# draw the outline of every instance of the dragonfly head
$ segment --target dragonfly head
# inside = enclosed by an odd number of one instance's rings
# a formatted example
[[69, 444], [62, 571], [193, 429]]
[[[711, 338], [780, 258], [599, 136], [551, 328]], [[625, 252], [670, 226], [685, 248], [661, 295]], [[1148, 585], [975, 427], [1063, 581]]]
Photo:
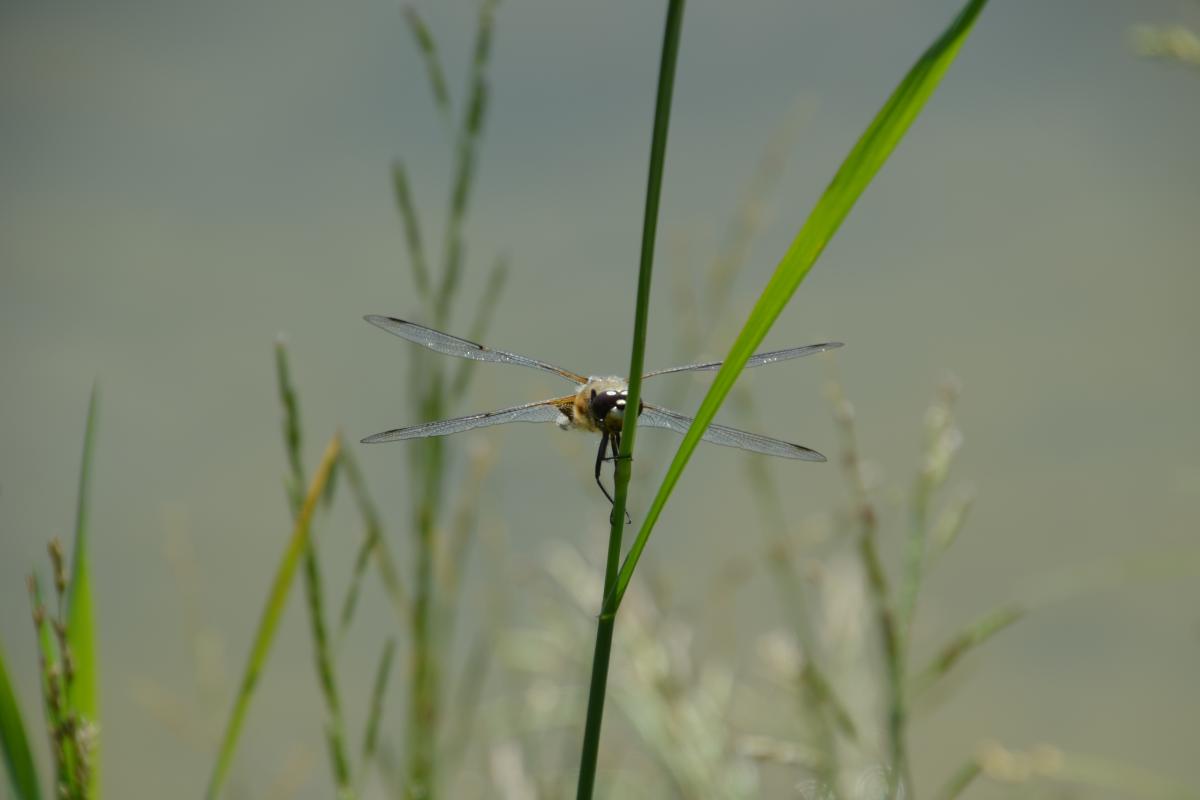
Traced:
[[622, 428], [627, 401], [627, 389], [608, 389], [600, 391], [593, 389], [590, 396], [589, 409], [592, 419], [601, 430], [610, 433], [619, 433]]

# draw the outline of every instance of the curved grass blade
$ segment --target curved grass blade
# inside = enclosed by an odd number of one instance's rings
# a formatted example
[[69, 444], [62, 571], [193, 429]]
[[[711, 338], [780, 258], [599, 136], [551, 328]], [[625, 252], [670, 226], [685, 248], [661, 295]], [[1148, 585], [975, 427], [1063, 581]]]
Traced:
[[41, 796], [36, 769], [23, 719], [9, 678], [4, 651], [0, 647], [0, 745], [12, 790], [17, 800], [40, 800]]
[[615, 589], [615, 603], [620, 602], [653, 529], [703, 433], [726, 398], [743, 367], [759, 345], [859, 197], [893, 151], [950, 66], [987, 1], [969, 0], [955, 19], [910, 70], [850, 152], [781, 261], [746, 322], [696, 414], [696, 419], [681, 443], [648, 510], [635, 541], [622, 566]]
[[276, 572], [251, 649], [235, 703], [228, 722], [205, 796], [209, 800], [215, 800], [226, 778], [246, 714], [260, 674], [273, 643], [297, 568], [308, 544], [311, 521], [340, 453], [340, 436], [335, 434], [327, 447], [295, 521], [292, 534]]
[[[90, 488], [99, 395], [99, 387], [94, 383], [89, 402], [78, 491], [75, 536], [72, 552], [72, 572], [68, 590], [66, 623], [68, 643], [75, 675], [69, 683], [67, 705], [95, 730], [99, 723], [98, 657], [96, 646], [94, 611], [90, 586], [90, 562], [88, 546], [88, 531]], [[100, 763], [98, 743], [92, 736], [87, 756], [88, 798], [100, 797], [99, 771]]]

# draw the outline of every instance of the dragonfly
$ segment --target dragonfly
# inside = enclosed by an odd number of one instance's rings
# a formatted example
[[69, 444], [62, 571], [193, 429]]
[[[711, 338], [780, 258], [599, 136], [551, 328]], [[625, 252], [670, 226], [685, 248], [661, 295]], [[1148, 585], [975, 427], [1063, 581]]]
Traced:
[[[628, 381], [618, 376], [584, 376], [530, 357], [495, 349], [414, 323], [388, 316], [368, 315], [363, 319], [389, 333], [444, 355], [478, 361], [519, 365], [555, 375], [574, 384], [574, 392], [562, 396], [471, 415], [422, 423], [377, 433], [360, 440], [369, 444], [450, 435], [485, 427], [515, 422], [554, 423], [562, 430], [578, 430], [601, 435], [595, 463], [595, 481], [611, 504], [614, 500], [601, 479], [602, 463], [617, 458], [628, 401]], [[711, 423], [701, 436], [703, 441], [766, 455], [821, 463], [827, 459], [815, 450], [787, 441]], [[666, 429], [681, 435], [686, 433], [694, 421], [692, 417], [639, 399], [638, 426]], [[755, 354], [745, 364], [748, 369], [824, 352], [843, 346], [841, 342], [827, 342]], [[717, 371], [723, 361], [709, 361], [645, 372], [643, 379], [682, 373]]]

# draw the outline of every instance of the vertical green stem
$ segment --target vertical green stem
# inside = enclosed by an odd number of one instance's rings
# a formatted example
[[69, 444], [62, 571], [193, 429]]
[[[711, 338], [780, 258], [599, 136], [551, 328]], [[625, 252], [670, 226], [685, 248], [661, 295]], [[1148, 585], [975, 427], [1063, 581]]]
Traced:
[[[422, 800], [433, 796], [436, 783], [436, 752], [439, 730], [439, 700], [440, 696], [438, 646], [433, 623], [435, 607], [434, 586], [436, 535], [443, 466], [442, 442], [432, 438], [426, 445], [426, 465], [424, 469], [424, 486], [417, 512], [416, 527], [417, 536], [414, 597], [412, 612], [413, 666], [408, 724], [408, 760], [406, 796], [410, 800]], [[442, 405], [440, 398], [433, 404]], [[441, 374], [436, 378], [440, 385]]]
[[[638, 287], [628, 389], [628, 408], [640, 409], [640, 384], [643, 370], [656, 230], [671, 104], [685, 0], [670, 0], [665, 24], [648, 175], [639, 268]], [[637, 414], [630, 414], [625, 421], [615, 472], [614, 501], [604, 583], [604, 597], [598, 624], [581, 756], [577, 795], [580, 800], [590, 800], [593, 794], [610, 657], [618, 602], [614, 593], [621, 556], [621, 543], [636, 431]]]
[[903, 646], [891, 600], [887, 576], [878, 549], [878, 517], [869, 495], [862, 469], [853, 413], [838, 384], [833, 384], [831, 393], [836, 421], [841, 429], [843, 440], [843, 465], [850, 489], [853, 512], [860, 525], [857, 543], [877, 632], [886, 675], [886, 734], [890, 765], [888, 776], [888, 798], [896, 798], [902, 784], [906, 793], [912, 793], [911, 771], [908, 758], [906, 732], [907, 710]]
[[[341, 703], [337, 684], [335, 664], [324, 615], [324, 597], [323, 580], [314, 538], [310, 535], [306, 540], [303, 555], [305, 594], [313, 643], [314, 665], [328, 716], [326, 727], [326, 744], [339, 800], [347, 800], [354, 797], [350, 763], [346, 748]], [[305, 503], [305, 479], [302, 455], [303, 437], [297, 395], [291, 379], [286, 349], [283, 342], [277, 342], [275, 350], [277, 379], [284, 415], [283, 428], [290, 473], [288, 485], [289, 502], [294, 522], [299, 520]], [[329, 467], [331, 474], [337, 464], [334, 460]]]

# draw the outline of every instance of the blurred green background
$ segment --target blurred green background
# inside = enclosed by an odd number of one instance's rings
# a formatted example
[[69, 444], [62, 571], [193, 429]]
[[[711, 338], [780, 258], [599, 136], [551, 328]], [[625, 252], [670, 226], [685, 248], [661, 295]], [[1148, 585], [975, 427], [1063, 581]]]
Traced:
[[[387, 168], [403, 156], [430, 241], [437, 245], [451, 148], [447, 126], [433, 110], [421, 62], [394, 2], [1, 2], [0, 13], [0, 628], [28, 718], [36, 719], [33, 643], [24, 580], [51, 536], [70, 533], [87, 390], [98, 375], [103, 389], [94, 490], [93, 565], [102, 661], [104, 776], [109, 798], [188, 796], [206, 780], [227, 695], [176, 708], [171, 697], [194, 698], [192, 630], [204, 630], [202, 655], [235, 681], [289, 525], [270, 344], [286, 332], [309, 437], [309, 464], [338, 425], [351, 439], [418, 420], [404, 386], [411, 347], [362, 323], [364, 312], [428, 320], [413, 293]], [[921, 415], [946, 368], [963, 382], [960, 421], [967, 441], [955, 477], [979, 493], [966, 532], [928, 583], [916, 642], [926, 647], [1004, 600], [1041, 590], [1078, 566], [1150, 554], [1194, 563], [1200, 487], [1200, 319], [1194, 302], [1200, 291], [1200, 71], [1134, 55], [1127, 34], [1135, 23], [1200, 23], [1195, 3], [1109, 0], [1008, 1], [990, 7], [930, 106], [867, 193], [767, 341], [768, 348], [841, 339], [834, 362], [857, 412], [863, 449], [886, 486], [908, 487], [919, 449]], [[593, 374], [626, 369], [662, 8], [644, 3], [570, 4], [508, 0], [498, 10], [488, 121], [467, 234], [467, 309], [497, 253], [513, 265], [487, 343]], [[672, 287], [710, 261], [764, 150], [782, 137], [779, 184], [759, 210], [766, 222], [725, 314], [712, 320], [717, 358], [835, 167], [900, 76], [959, 6], [952, 0], [693, 1], [685, 22], [665, 182], [648, 363], [665, 367], [680, 355]], [[1195, 784], [1195, 721], [1200, 715], [1200, 603], [1193, 578], [1132, 581], [1048, 607], [1001, 636], [970, 662], [948, 698], [916, 723], [913, 742], [918, 779], [931, 786], [987, 738], [1025, 749], [1042, 742], [1135, 764]], [[741, 536], [749, 506], [740, 453], [707, 446], [689, 469], [649, 549], [708, 657], [737, 672], [752, 669], [748, 644], [781, 624], [759, 574], [732, 597], [705, 604], [711, 575], [762, 542]], [[592, 442], [546, 426], [512, 426], [453, 440], [456, 469], [475, 442], [498, 448], [480, 500], [486, 523], [503, 530], [512, 575], [537, 569], [548, 543], [566, 540], [592, 556], [602, 549], [607, 509], [590, 479]], [[295, 797], [330, 796], [306, 629], [297, 592], [251, 716], [239, 766], [249, 796], [262, 796], [294, 759], [313, 763]], [[746, 374], [767, 432], [834, 454], [838, 441], [822, 391], [829, 366], [810, 360]], [[396, 623], [374, 586], [341, 658], [343, 693], [358, 720], [382, 634]], [[411, 505], [404, 444], [355, 448], [401, 551]], [[769, 462], [796, 520], [839, 507], [846, 493], [836, 466]], [[437, 37], [455, 97], [461, 97], [476, 5], [457, 1], [418, 5]], [[465, 413], [546, 397], [561, 388], [528, 371], [479, 364]], [[345, 576], [359, 539], [344, 508], [321, 533], [330, 575]], [[515, 619], [537, 627], [536, 584], [511, 581]], [[656, 476], [634, 472], [632, 514], [645, 507]], [[669, 434], [639, 436], [660, 471]], [[900, 525], [883, 546], [898, 553]]]

